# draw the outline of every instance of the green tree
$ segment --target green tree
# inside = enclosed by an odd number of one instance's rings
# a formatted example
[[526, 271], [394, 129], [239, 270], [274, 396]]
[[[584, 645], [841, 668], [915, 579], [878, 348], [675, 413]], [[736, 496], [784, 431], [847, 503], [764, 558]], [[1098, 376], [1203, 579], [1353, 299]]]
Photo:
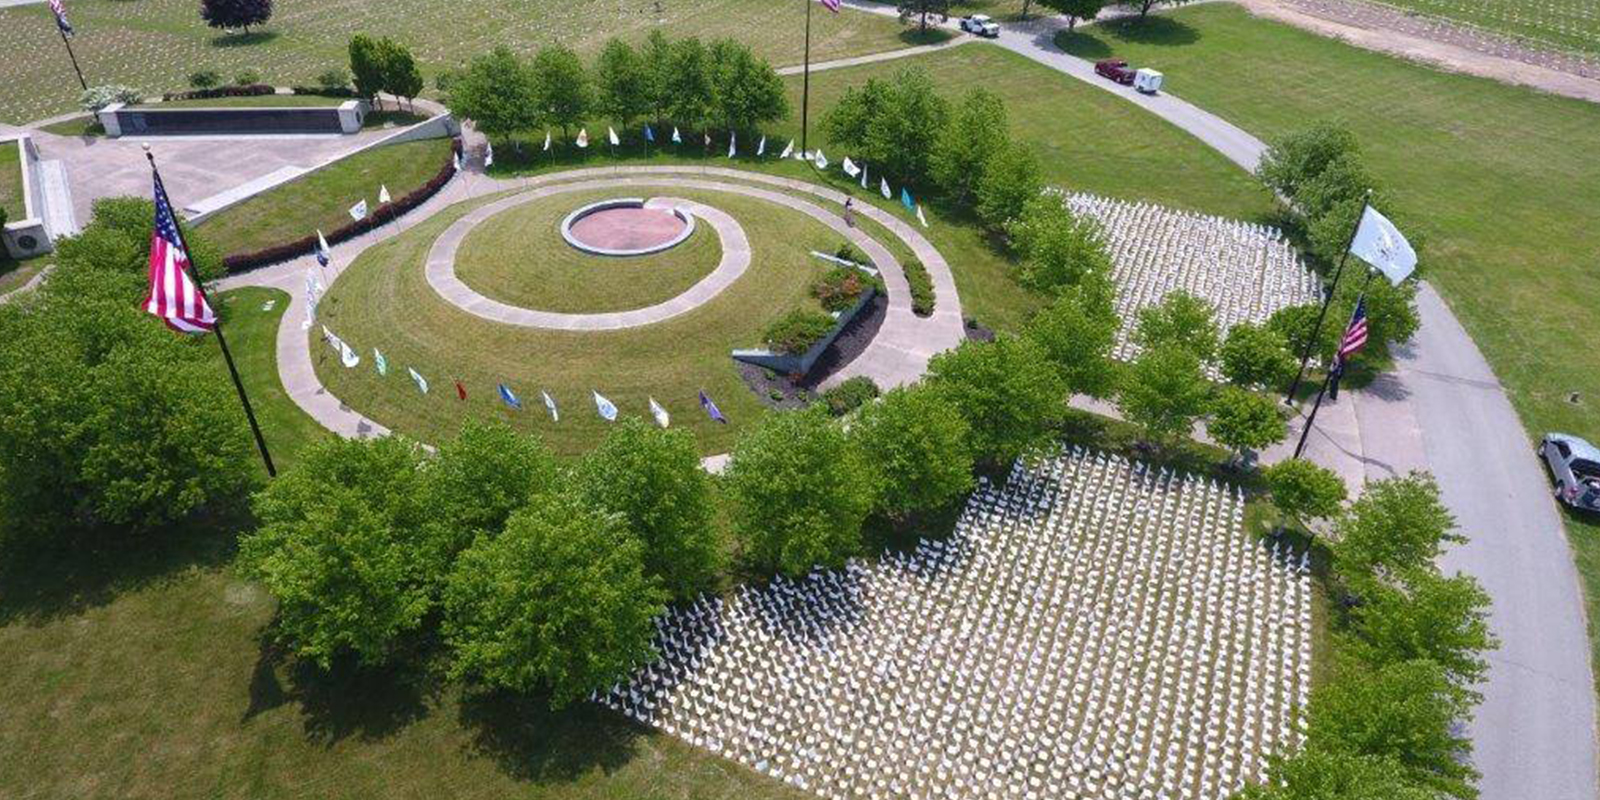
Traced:
[[424, 82], [415, 58], [408, 49], [385, 37], [378, 43], [383, 72], [383, 87], [386, 92], [398, 98], [403, 98], [409, 103], [424, 89]]
[[540, 494], [510, 518], [499, 537], [481, 536], [459, 559], [443, 593], [443, 636], [456, 655], [450, 673], [493, 687], [523, 692], [539, 688], [548, 689], [552, 708], [560, 708], [624, 677], [630, 669], [652, 657], [653, 618], [663, 611], [661, 591], [643, 574], [641, 544], [626, 534], [621, 516], [601, 512], [563, 493]]
[[1201, 362], [1191, 349], [1172, 345], [1163, 345], [1145, 350], [1123, 373], [1116, 400], [1119, 409], [1128, 421], [1140, 426], [1147, 441], [1162, 446], [1170, 446], [1189, 434], [1195, 424], [1208, 408], [1211, 388], [1201, 369]]
[[[100, 270], [119, 273], [128, 280], [128, 292], [135, 301], [142, 298], [146, 288], [149, 248], [155, 207], [153, 201], [140, 197], [107, 197], [95, 200], [92, 205], [92, 223], [76, 236], [59, 240], [56, 244], [56, 258], [64, 267]], [[197, 231], [180, 221], [180, 226], [192, 264], [204, 283], [225, 275], [221, 252], [203, 231]]]
[[594, 102], [592, 88], [582, 62], [575, 52], [563, 45], [552, 45], [542, 48], [536, 55], [532, 64], [534, 102], [539, 112], [541, 121], [560, 127], [564, 136], [574, 127], [581, 125], [593, 111]]
[[1339, 538], [1333, 547], [1335, 569], [1348, 583], [1357, 584], [1381, 570], [1388, 574], [1427, 567], [1442, 553], [1443, 544], [1466, 541], [1464, 537], [1454, 531], [1455, 519], [1440, 501], [1438, 487], [1432, 476], [1423, 472], [1413, 472], [1408, 475], [1368, 483], [1362, 495], [1352, 503], [1348, 513], [1338, 523]]
[[1491, 600], [1475, 579], [1464, 574], [1446, 578], [1430, 568], [1411, 568], [1398, 573], [1395, 581], [1371, 582], [1362, 592], [1361, 602], [1350, 609], [1348, 644], [1342, 645], [1350, 655], [1373, 667], [1425, 658], [1439, 664], [1456, 687], [1468, 692], [1485, 677], [1487, 669], [1486, 652], [1497, 646], [1486, 621]]
[[[1320, 311], [1320, 303], [1312, 303], [1285, 307], [1274, 312], [1269, 318], [1265, 326], [1267, 330], [1282, 337], [1286, 343], [1297, 364], [1311, 337]], [[1330, 310], [1317, 336], [1317, 345], [1312, 349], [1313, 354], [1326, 352], [1331, 353], [1343, 334], [1339, 321], [1328, 322], [1335, 317], [1336, 312]]]
[[710, 57], [706, 47], [697, 39], [690, 38], [671, 42], [669, 65], [665, 83], [667, 106], [670, 117], [678, 124], [690, 129], [705, 129], [710, 123], [714, 109], [713, 104], [714, 90]]
[[630, 126], [635, 119], [649, 112], [651, 108], [650, 77], [646, 62], [632, 46], [617, 38], [611, 38], [605, 44], [599, 55], [594, 69], [596, 89], [595, 110], [601, 115], [617, 121], [625, 128]]
[[967, 422], [945, 398], [925, 386], [895, 389], [882, 397], [881, 401], [864, 406], [849, 433], [877, 476], [877, 510], [901, 518], [917, 512], [943, 509], [965, 496], [972, 486], [973, 458]]
[[1342, 155], [1325, 165], [1319, 173], [1303, 180], [1297, 188], [1295, 203], [1298, 210], [1308, 219], [1316, 219], [1342, 205], [1355, 204], [1364, 205], [1377, 184], [1365, 168], [1358, 155], [1351, 153]]
[[851, 151], [852, 156], [863, 160], [882, 174], [899, 182], [916, 182], [926, 179], [930, 172], [930, 143], [938, 140], [948, 121], [949, 108], [926, 71], [919, 69], [899, 70], [890, 80], [870, 79], [861, 86], [848, 88], [823, 121], [824, 130], [832, 142]]
[[475, 57], [452, 84], [447, 105], [458, 118], [472, 120], [477, 129], [492, 139], [503, 139], [535, 127], [540, 122], [539, 97], [532, 70], [507, 48], [502, 46], [488, 53]]
[[431, 514], [422, 489], [421, 459], [417, 446], [396, 436], [365, 440], [325, 439], [302, 450], [300, 460], [254, 496], [254, 507], [260, 526], [240, 539], [238, 562], [244, 574], [261, 581], [278, 602], [277, 634], [296, 654], [327, 669], [336, 657], [349, 654], [368, 665], [387, 663], [404, 637], [421, 629], [445, 569], [440, 547], [426, 535]]
[[1067, 17], [1069, 24], [1069, 32], [1073, 31], [1077, 22], [1081, 20], [1093, 20], [1105, 6], [1109, 5], [1109, 0], [1039, 0], [1040, 4]]
[[1144, 20], [1152, 9], [1158, 5], [1162, 5], [1175, 7], [1191, 1], [1192, 0], [1134, 0], [1129, 4], [1139, 10], [1139, 20]]
[[929, 18], [934, 17], [941, 23], [948, 21], [951, 0], [897, 0], [897, 10], [902, 23], [914, 18], [918, 20], [919, 32], [925, 34], [927, 31]]
[[1304, 526], [1311, 520], [1332, 518], [1339, 514], [1347, 495], [1344, 481], [1330, 470], [1303, 459], [1291, 459], [1276, 463], [1263, 471], [1274, 504], [1282, 514]]
[[356, 92], [367, 99], [375, 99], [384, 88], [386, 74], [383, 53], [378, 40], [364, 34], [358, 34], [349, 41], [348, 48], [350, 67]]
[[1140, 309], [1133, 339], [1144, 348], [1159, 348], [1170, 347], [1186, 349], [1192, 353], [1203, 363], [1210, 362], [1215, 358], [1220, 336], [1213, 305], [1181, 289], [1166, 294], [1160, 304]]
[[711, 587], [721, 566], [721, 547], [713, 522], [710, 480], [701, 468], [695, 440], [686, 430], [656, 428], [634, 417], [615, 425], [600, 445], [585, 457], [575, 473], [580, 493], [597, 508], [622, 516], [627, 530], [641, 542], [645, 574], [667, 590], [673, 599], [688, 599]]
[[769, 415], [762, 423], [739, 440], [725, 474], [725, 484], [731, 499], [733, 523], [748, 558], [756, 567], [795, 576], [809, 572], [814, 566], [837, 567], [860, 549], [860, 527], [875, 498], [869, 468], [838, 425], [834, 424], [819, 406], [800, 411]]
[[929, 363], [928, 380], [934, 390], [945, 397], [968, 422], [975, 457], [996, 464], [1008, 463], [1048, 440], [1054, 427], [1064, 416], [1068, 388], [1044, 348], [1031, 339], [1003, 336], [991, 342], [967, 341], [954, 349], [935, 355]]
[[450, 556], [468, 547], [478, 535], [496, 535], [513, 512], [525, 505], [533, 494], [554, 490], [559, 477], [553, 456], [536, 435], [520, 433], [505, 422], [473, 419], [464, 424], [457, 436], [441, 445], [426, 467], [423, 489], [436, 526], [435, 537]]
[[643, 87], [648, 111], [659, 125], [668, 115], [672, 104], [673, 68], [673, 47], [661, 29], [652, 29], [639, 53], [640, 65], [643, 75]]
[[1278, 404], [1274, 399], [1236, 387], [1226, 387], [1212, 400], [1211, 418], [1207, 425], [1208, 432], [1218, 443], [1234, 451], [1240, 461], [1249, 462], [1252, 452], [1269, 446], [1283, 440], [1287, 433], [1287, 428]]
[[1109, 298], [1110, 287], [1106, 278], [1097, 276], [1082, 284], [1062, 290], [1053, 302], [1035, 315], [1028, 324], [1025, 334], [1041, 345], [1062, 376], [1069, 394], [1081, 394], [1103, 399], [1112, 396], [1115, 386], [1116, 370], [1111, 353], [1120, 324]]
[[1328, 752], [1302, 746], [1300, 752], [1271, 762], [1267, 782], [1248, 785], [1234, 796], [1237, 800], [1437, 800], [1436, 795], [1409, 782], [1407, 772], [1395, 760], [1340, 752]]
[[1443, 668], [1430, 660], [1412, 660], [1368, 670], [1352, 664], [1342, 665], [1335, 678], [1312, 694], [1307, 716], [1307, 739], [1315, 749], [1331, 753], [1392, 760], [1403, 769], [1410, 783], [1427, 788], [1432, 793], [1462, 800], [1474, 800], [1478, 792], [1473, 784], [1478, 775], [1469, 762], [1470, 743], [1456, 732], [1458, 722], [1469, 710], [1468, 701], [1451, 683]]
[[990, 153], [976, 186], [976, 202], [975, 211], [981, 221], [992, 229], [1001, 230], [1006, 222], [1018, 216], [1029, 201], [1039, 196], [1044, 187], [1040, 166], [1032, 151], [1022, 144], [1014, 141]]
[[1026, 201], [1020, 214], [1004, 225], [1012, 244], [1021, 257], [1020, 283], [1038, 292], [1049, 293], [1077, 284], [1088, 274], [1110, 275], [1111, 261], [1100, 226], [1094, 219], [1075, 215], [1057, 194], [1038, 194]]
[[1288, 134], [1274, 141], [1262, 158], [1257, 169], [1258, 178], [1276, 192], [1292, 200], [1296, 199], [1301, 185], [1319, 175], [1332, 163], [1343, 158], [1359, 158], [1360, 152], [1359, 145], [1353, 133], [1338, 125], [1324, 122], [1303, 130]]
[[787, 117], [789, 110], [783, 82], [767, 60], [755, 57], [747, 45], [732, 39], [722, 39], [713, 42], [709, 49], [714, 122], [722, 129], [738, 132], [754, 132], [763, 124], [779, 121]]
[[1004, 148], [1009, 141], [1009, 125], [1004, 101], [995, 93], [980, 87], [968, 91], [954, 111], [949, 122], [934, 139], [929, 157], [929, 175], [936, 186], [960, 203], [971, 203], [990, 154]]
[[1220, 351], [1221, 372], [1228, 381], [1240, 387], [1251, 389], [1284, 390], [1292, 379], [1298, 363], [1282, 334], [1274, 328], [1249, 322], [1242, 322], [1233, 326], [1228, 332]]
[[265, 25], [270, 19], [273, 12], [272, 0], [201, 0], [201, 16], [208, 26], [220, 29], [231, 29], [242, 28], [247, 34], [251, 25]]

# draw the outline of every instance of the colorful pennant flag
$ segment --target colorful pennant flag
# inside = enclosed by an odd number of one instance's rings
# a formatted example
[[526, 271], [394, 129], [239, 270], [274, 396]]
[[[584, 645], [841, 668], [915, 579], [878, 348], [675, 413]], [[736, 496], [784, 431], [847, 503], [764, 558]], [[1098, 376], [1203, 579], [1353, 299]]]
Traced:
[[62, 0], [50, 0], [49, 5], [54, 15], [58, 28], [63, 35], [70, 37], [75, 34], [74, 28], [67, 19], [66, 14]]
[[522, 410], [522, 406], [520, 400], [507, 385], [503, 383], [498, 383], [498, 390], [500, 397], [505, 404], [514, 410]]
[[460, 380], [458, 379], [453, 381], [460, 401], [467, 401], [467, 392], [464, 386]]
[[422, 394], [427, 394], [429, 390], [428, 382], [418, 373], [412, 368], [408, 368], [408, 372], [411, 378], [415, 383]]
[[348, 213], [353, 219], [358, 221], [364, 219], [368, 214], [368, 206], [367, 201], [363, 198], [360, 202], [348, 209]]
[[922, 227], [926, 228], [929, 226], [924, 214], [923, 210], [919, 204], [916, 208], [916, 216]]
[[587, 133], [586, 128], [581, 128], [576, 140], [576, 143], [579, 148], [587, 148], [589, 144], [588, 134]]
[[618, 411], [617, 407], [609, 400], [597, 392], [592, 390], [592, 392], [597, 411], [601, 417], [608, 421], [615, 421], [617, 417]]
[[853, 178], [857, 177], [860, 174], [861, 170], [847, 155], [842, 162], [842, 169], [844, 173]]
[[886, 199], [892, 199], [893, 195], [890, 187], [885, 178], [880, 178], [880, 189], [882, 196]]
[[699, 401], [702, 408], [712, 420], [726, 425], [728, 421], [720, 410], [708, 395], [702, 389], [699, 393]]
[[915, 211], [916, 205], [911, 196], [906, 188], [902, 187], [900, 198], [902, 204], [906, 209], [908, 211]]
[[841, 4], [841, 0], [818, 0], [832, 12], [836, 14], [840, 12]]
[[653, 143], [656, 141], [651, 127], [648, 123], [644, 125], [643, 134], [646, 142]]
[[550, 414], [554, 422], [559, 422], [559, 412], [555, 401], [547, 391], [541, 391], [544, 403]]
[[759, 157], [764, 155], [765, 147], [767, 138], [764, 134], [759, 141], [756, 155]]
[[548, 152], [552, 146], [552, 137], [551, 133], [547, 128], [546, 136], [544, 140], [542, 150]]
[[736, 154], [736, 133], [730, 131], [730, 141], [727, 156], [730, 159], [734, 158]]
[[663, 428], [669, 427], [670, 423], [670, 416], [666, 409], [651, 397], [648, 400], [650, 409], [653, 417], [658, 425]]
[[824, 170], [828, 167], [829, 162], [820, 147], [815, 153], [814, 158], [814, 162], [817, 169]]
[[484, 165], [486, 169], [493, 165], [493, 153], [492, 142], [487, 142], [486, 140]]
[[381, 351], [374, 347], [374, 361], [375, 367], [380, 376], [387, 376], [387, 362]]
[[320, 266], [324, 267], [328, 266], [331, 261], [331, 250], [322, 232], [318, 228], [317, 233], [317, 244], [315, 252], [315, 256]]
[[675, 144], [681, 144], [682, 141], [679, 130], [675, 125], [671, 137], [671, 141]]
[[620, 140], [616, 132], [613, 127], [608, 126], [608, 141], [612, 146], [616, 146], [620, 144]]

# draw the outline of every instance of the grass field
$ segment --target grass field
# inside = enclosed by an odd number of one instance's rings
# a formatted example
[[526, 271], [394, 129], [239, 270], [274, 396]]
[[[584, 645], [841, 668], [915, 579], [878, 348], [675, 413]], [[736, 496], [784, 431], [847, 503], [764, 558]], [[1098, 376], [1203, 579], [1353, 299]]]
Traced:
[[611, 190], [603, 192], [563, 194], [535, 201], [501, 212], [478, 226], [463, 241], [456, 257], [456, 272], [463, 282], [487, 296], [518, 307], [565, 313], [590, 313], [636, 309], [659, 303], [680, 294], [716, 268], [722, 253], [716, 232], [702, 221], [688, 239], [663, 253], [622, 258], [585, 254], [565, 243], [559, 225], [570, 212], [586, 204], [625, 195], [625, 191]]
[[0, 209], [6, 221], [20, 221], [26, 216], [25, 209], [21, 153], [20, 144], [15, 141], [0, 142]]
[[[303, 446], [332, 435], [289, 399], [278, 376], [275, 342], [281, 317], [289, 305], [289, 296], [280, 290], [249, 286], [220, 294], [225, 335], [276, 466], [281, 471], [292, 466]], [[226, 366], [218, 349], [213, 348], [219, 380], [227, 380]]]
[[1513, 36], [1545, 47], [1600, 56], [1600, 7], [1590, 0], [1540, 0], [1532, 3], [1513, 0], [1382, 0], [1384, 5], [1470, 25], [1496, 33]]
[[[1594, 224], [1600, 196], [1600, 106], [1424, 68], [1250, 16], [1236, 6], [1210, 5], [1176, 11], [1141, 33], [1130, 27], [1091, 28], [1064, 44], [1085, 58], [1110, 52], [1164, 71], [1170, 90], [1266, 139], [1323, 119], [1336, 120], [1358, 133], [1369, 165], [1393, 192], [1401, 209], [1426, 239], [1425, 277], [1439, 289], [1494, 368], [1531, 435], [1558, 429], [1599, 441], [1600, 353], [1581, 342], [1600, 302], [1594, 259], [1600, 248], [1600, 228]], [[1600, 526], [1572, 516], [1568, 530], [1588, 592], [1590, 625], [1600, 621]], [[1275, 75], [1271, 91], [1262, 90], [1260, 75]]]
[[[741, 279], [698, 309], [662, 323], [621, 331], [576, 333], [517, 328], [479, 319], [444, 302], [427, 285], [420, 264], [433, 239], [466, 208], [458, 206], [361, 255], [327, 292], [319, 321], [364, 354], [358, 369], [343, 369], [327, 346], [312, 338], [318, 376], [334, 395], [376, 421], [428, 442], [448, 437], [471, 415], [493, 415], [538, 432], [560, 454], [582, 453], [597, 443], [608, 424], [596, 415], [590, 391], [598, 391], [617, 404], [625, 416], [648, 416], [647, 398], [652, 396], [672, 413], [674, 426], [692, 430], [703, 453], [728, 452], [736, 435], [763, 414], [763, 407], [738, 376], [729, 350], [759, 345], [765, 324], [809, 299], [809, 286], [824, 270], [807, 251], [834, 249], [842, 238], [815, 221], [767, 202], [726, 193], [669, 189], [674, 195], [715, 205], [739, 220], [752, 244], [752, 266]], [[718, 404], [732, 424], [715, 424], [698, 408], [697, 391], [704, 389]], [[496, 396], [496, 384], [505, 382], [523, 399], [525, 411], [509, 411]], [[542, 406], [539, 391], [549, 391], [562, 410], [561, 421], [552, 423]], [[386, 378], [369, 367], [371, 348], [383, 350], [391, 368]], [[434, 386], [423, 396], [405, 375], [413, 367]], [[459, 378], [468, 389], [467, 403], [455, 397], [453, 380]]]
[[327, 233], [351, 221], [347, 210], [363, 199], [375, 210], [381, 185], [386, 185], [395, 200], [432, 179], [450, 158], [451, 140], [433, 139], [368, 149], [223, 210], [204, 220], [196, 227], [228, 254], [252, 251], [292, 241], [312, 234], [319, 229]]
[[[214, 68], [228, 78], [248, 68], [275, 85], [305, 84], [330, 67], [347, 65], [347, 42], [356, 33], [392, 37], [413, 50], [429, 82], [438, 71], [502, 44], [524, 53], [558, 41], [589, 56], [612, 34], [639, 40], [657, 26], [674, 36], [737, 37], [778, 66], [801, 63], [805, 6], [799, 2], [775, 5], [761, 0], [578, 0], [563, 4], [472, 0], [443, 4], [426, 0], [400, 0], [379, 4], [355, 4], [333, 0], [309, 0], [277, 5], [271, 23], [247, 34], [227, 34], [205, 26], [192, 0], [79, 0], [68, 7], [78, 33], [73, 45], [90, 86], [121, 82], [151, 93], [181, 89], [191, 71]], [[23, 123], [74, 109], [79, 87], [46, 5], [0, 9], [0, 51], [10, 56], [0, 61], [0, 85], [8, 89], [0, 101], [0, 122]], [[901, 26], [893, 19], [847, 10], [840, 14], [812, 14], [812, 56], [818, 60], [889, 50], [904, 46]]]

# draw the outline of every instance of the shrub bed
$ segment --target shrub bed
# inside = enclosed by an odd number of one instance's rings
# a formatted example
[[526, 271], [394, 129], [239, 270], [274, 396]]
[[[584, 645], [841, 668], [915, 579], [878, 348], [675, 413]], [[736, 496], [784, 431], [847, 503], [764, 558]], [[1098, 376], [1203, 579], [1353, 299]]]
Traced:
[[935, 296], [930, 276], [925, 266], [913, 256], [903, 266], [903, 271], [909, 284], [914, 314], [924, 317], [932, 316], [935, 304]]
[[844, 381], [823, 393], [822, 400], [826, 403], [831, 416], [842, 416], [871, 401], [880, 395], [880, 388], [867, 376], [855, 376]]
[[828, 271], [812, 288], [811, 293], [817, 299], [824, 309], [830, 312], [841, 312], [849, 309], [858, 301], [862, 293], [870, 286], [875, 286], [875, 280], [865, 272], [855, 267], [838, 266]]
[[[325, 235], [330, 244], [342, 242], [370, 231], [397, 218], [415, 208], [436, 194], [455, 175], [455, 156], [461, 152], [461, 142], [457, 138], [453, 144], [451, 157], [445, 161], [436, 175], [423, 185], [390, 203], [377, 206], [363, 219], [353, 221]], [[294, 258], [313, 252], [317, 244], [316, 235], [310, 235], [293, 241], [251, 252], [227, 256], [223, 261], [224, 270], [229, 274], [247, 271]]]
[[837, 321], [830, 315], [819, 311], [805, 309], [797, 309], [787, 313], [770, 324], [764, 333], [765, 344], [774, 351], [796, 356], [804, 354], [831, 332]]
[[183, 100], [257, 96], [270, 95], [276, 93], [276, 88], [270, 85], [257, 83], [256, 84], [228, 86], [179, 92], [163, 93], [162, 98], [164, 102]]

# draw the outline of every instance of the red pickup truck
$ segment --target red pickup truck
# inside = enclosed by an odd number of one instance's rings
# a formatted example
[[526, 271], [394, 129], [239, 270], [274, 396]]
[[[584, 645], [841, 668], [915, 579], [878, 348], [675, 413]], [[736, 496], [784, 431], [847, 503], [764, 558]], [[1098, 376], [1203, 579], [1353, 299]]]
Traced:
[[1130, 85], [1134, 83], [1136, 71], [1128, 65], [1125, 60], [1117, 59], [1104, 59], [1096, 62], [1094, 67], [1097, 74], [1120, 84]]

